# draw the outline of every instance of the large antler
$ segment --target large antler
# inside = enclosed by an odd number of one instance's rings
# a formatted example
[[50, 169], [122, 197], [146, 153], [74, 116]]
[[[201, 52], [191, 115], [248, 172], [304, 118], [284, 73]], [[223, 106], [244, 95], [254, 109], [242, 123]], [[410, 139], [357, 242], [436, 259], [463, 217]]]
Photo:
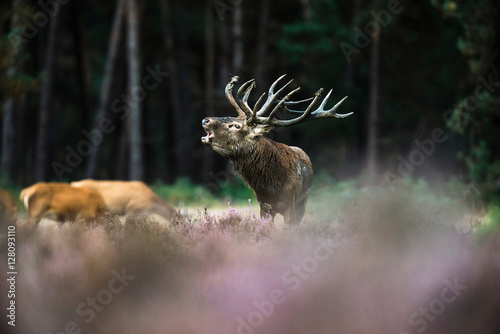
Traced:
[[233, 76], [230, 81], [226, 86], [225, 89], [225, 93], [226, 97], [230, 103], [235, 109], [240, 116], [248, 116], [241, 109], [236, 102], [233, 96], [232, 90], [234, 86], [238, 81], [239, 77], [237, 76]]
[[[252, 110], [248, 104], [248, 98], [252, 90], [255, 86], [255, 79], [249, 80], [240, 87], [237, 93], [237, 101], [233, 98], [232, 91], [234, 84], [238, 81], [238, 77], [233, 77], [226, 87], [226, 95], [228, 99], [240, 116], [246, 116], [248, 123], [271, 125], [272, 126], [288, 126], [309, 120], [327, 117], [344, 118], [349, 116], [354, 113], [340, 114], [334, 112], [348, 96], [345, 97], [330, 109], [324, 109], [331, 94], [332, 90], [330, 90], [317, 109], [313, 111], [313, 107], [321, 96], [323, 89], [318, 90], [314, 97], [299, 101], [288, 101], [293, 94], [301, 89], [297, 88], [288, 93], [279, 101], [278, 97], [293, 80], [291, 80], [276, 92], [274, 91], [278, 83], [285, 75], [282, 75], [270, 86], [267, 99], [260, 109], [257, 110], [263, 99], [266, 93], [262, 94]], [[295, 118], [284, 120], [275, 119], [275, 114], [280, 108], [284, 108], [289, 113], [297, 113], [302, 115]], [[293, 110], [288, 107], [312, 101], [304, 111]], [[263, 115], [269, 112], [268, 117]], [[272, 108], [275, 103], [276, 105]]]

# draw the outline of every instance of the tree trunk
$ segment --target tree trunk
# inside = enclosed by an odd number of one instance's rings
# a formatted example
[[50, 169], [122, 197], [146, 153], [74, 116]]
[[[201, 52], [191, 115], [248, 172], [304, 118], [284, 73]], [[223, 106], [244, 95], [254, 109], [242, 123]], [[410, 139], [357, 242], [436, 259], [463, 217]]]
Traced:
[[[354, 86], [354, 79], [356, 71], [357, 63], [356, 64], [356, 59], [355, 57], [353, 61], [348, 62], [347, 66], [346, 77], [348, 87], [350, 88]], [[352, 13], [350, 25], [350, 30], [354, 29], [357, 25], [357, 19], [360, 12], [361, 0], [354, 0], [352, 3], [353, 10]]]
[[312, 17], [312, 11], [308, 0], [300, 0], [301, 6], [302, 4], [304, 19], [306, 21], [311, 21]]
[[47, 45], [43, 67], [44, 75], [41, 88], [39, 117], [38, 120], [38, 130], [36, 146], [35, 169], [35, 179], [39, 181], [48, 179], [49, 161], [51, 155], [49, 142], [51, 121], [51, 110], [54, 104], [54, 86], [57, 66], [57, 58], [59, 31], [59, 25], [63, 9], [59, 13], [53, 16], [50, 23]]
[[[229, 20], [220, 21], [220, 57], [218, 57], [220, 62], [219, 82], [218, 86], [224, 87], [229, 80], [231, 76], [230, 71], [230, 64], [231, 40], [229, 22]], [[221, 94], [220, 95], [223, 99], [223, 89], [220, 89]]]
[[[212, 1], [206, 0], [205, 13], [205, 51], [206, 55], [205, 66], [205, 117], [214, 116], [214, 85], [215, 77], [214, 73], [215, 69], [215, 47], [214, 24], [214, 18], [213, 14]], [[212, 150], [205, 149], [203, 152], [203, 173], [202, 178], [205, 183], [209, 182], [211, 173], [214, 171], [214, 155]]]
[[[358, 118], [362, 121], [356, 122], [356, 129], [355, 133], [354, 144], [351, 150], [352, 152], [353, 159], [360, 161], [366, 161], [366, 151], [367, 153], [366, 144], [367, 146], [366, 115], [367, 111], [363, 109], [362, 114], [358, 115]], [[346, 86], [349, 91], [355, 90], [355, 78], [356, 78], [359, 66], [359, 62], [358, 57], [353, 57], [352, 61], [347, 62], [346, 77]], [[358, 20], [361, 9], [361, 0], [355, 0], [351, 2], [352, 12], [350, 26], [350, 32], [358, 25]], [[357, 175], [361, 173], [367, 166], [363, 164], [357, 164], [355, 169], [352, 170], [353, 174]]]
[[269, 20], [271, 0], [262, 0], [261, 4], [260, 19], [259, 24], [257, 52], [257, 64], [255, 74], [256, 82], [263, 87], [267, 87], [267, 83], [265, 79], [266, 74], [267, 56], [267, 33]]
[[130, 151], [130, 168], [129, 177], [133, 180], [141, 180], [143, 177], [143, 154], [142, 149], [141, 94], [141, 75], [139, 49], [139, 21], [137, 0], [127, 0], [127, 44], [128, 66], [128, 88], [130, 97], [129, 102], [130, 114], [128, 118], [128, 123]]
[[373, 37], [371, 50], [370, 73], [370, 95], [368, 115], [367, 136], [367, 170], [370, 183], [371, 182], [375, 181], [377, 173], [378, 161], [378, 121], [379, 79], [379, 64], [380, 42], [380, 32], [377, 32]]
[[[2, 135], [1, 158], [1, 163], [0, 170], [2, 177], [8, 178], [9, 180], [13, 180], [15, 171], [14, 170], [16, 146], [16, 134], [17, 125], [16, 112], [20, 107], [17, 101], [13, 97], [9, 97], [4, 104], [4, 113]], [[12, 67], [9, 67], [8, 72], [11, 72]]]
[[121, 180], [127, 179], [130, 172], [130, 165], [129, 161], [130, 155], [129, 153], [130, 149], [128, 141], [129, 141], [127, 126], [125, 126], [120, 133], [118, 133], [117, 145], [118, 149], [116, 161], [116, 166], [114, 174], [114, 178]]
[[[122, 38], [122, 29], [124, 17], [125, 5], [126, 5], [125, 0], [118, 0], [117, 3], [109, 40], [109, 46], [104, 75], [99, 102], [96, 113], [95, 125], [94, 128], [99, 128], [99, 122], [107, 116], [111, 101], [111, 95], [116, 69], [118, 65], [119, 53], [118, 53]], [[97, 170], [100, 162], [99, 156], [100, 150], [100, 145], [94, 146], [93, 144], [89, 155], [86, 173], [86, 178], [95, 178], [97, 174]]]
[[[9, 95], [5, 102], [3, 110], [4, 116], [2, 126], [2, 138], [0, 162], [0, 171], [3, 177], [7, 177], [14, 183], [17, 162], [15, 153], [19, 148], [18, 142], [19, 136], [20, 113], [23, 106], [23, 99], [19, 96], [14, 97]], [[10, 56], [8, 67], [6, 72], [8, 80], [12, 78], [21, 70], [23, 65], [22, 58], [23, 51], [21, 46], [19, 45], [17, 50]], [[14, 10], [11, 23], [11, 31], [21, 30], [23, 25], [20, 20], [20, 16], [15, 9], [25, 6], [24, 0], [14, 0], [13, 6]]]
[[72, 0], [69, 4], [71, 19], [71, 25], [74, 49], [75, 60], [75, 66], [77, 75], [79, 95], [80, 99], [79, 102], [82, 118], [82, 125], [86, 126], [89, 124], [88, 119], [91, 108], [91, 100], [89, 92], [89, 84], [87, 76], [88, 71], [86, 67], [85, 56], [86, 51], [79, 23], [79, 4]]
[[[180, 60], [177, 67], [177, 81], [175, 83], [178, 87], [181, 105], [179, 109], [174, 111], [173, 117], [174, 145], [174, 155], [178, 173], [178, 176], [188, 176], [192, 179], [194, 179], [198, 170], [194, 164], [195, 152], [194, 145], [199, 143], [199, 137], [193, 135], [193, 113], [191, 92], [190, 75], [190, 65], [188, 60], [192, 50], [189, 43], [189, 37], [187, 33], [188, 29], [186, 26], [180, 26], [179, 47]], [[201, 127], [200, 123], [196, 122], [197, 125]]]
[[242, 26], [243, 21], [243, 2], [236, 6], [233, 15], [233, 42], [234, 40], [233, 49], [233, 56], [232, 69], [234, 75], [241, 75], [241, 73], [243, 62], [243, 31]]
[[182, 95], [180, 88], [178, 65], [176, 61], [175, 54], [174, 41], [171, 24], [172, 18], [170, 8], [170, 4], [168, 0], [159, 0], [162, 14], [166, 56], [166, 63], [169, 74], [168, 80], [169, 84], [169, 95], [172, 109], [171, 112], [173, 124], [170, 124], [170, 128], [175, 134], [174, 138], [175, 152], [173, 174], [177, 176], [190, 176], [192, 169], [189, 165], [192, 164], [191, 156], [188, 153], [190, 146], [185, 137], [187, 133], [186, 125], [187, 121], [183, 106]]

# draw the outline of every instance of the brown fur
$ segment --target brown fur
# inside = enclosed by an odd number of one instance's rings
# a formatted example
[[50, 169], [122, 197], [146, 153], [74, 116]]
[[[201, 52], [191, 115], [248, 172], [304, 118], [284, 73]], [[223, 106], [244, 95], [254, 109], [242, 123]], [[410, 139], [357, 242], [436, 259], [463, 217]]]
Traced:
[[0, 222], [14, 222], [17, 218], [18, 210], [16, 202], [12, 195], [6, 190], [0, 189]]
[[272, 128], [258, 126], [249, 126], [243, 118], [225, 117], [209, 117], [204, 120], [203, 125], [209, 135], [201, 140], [217, 152], [231, 161], [235, 169], [254, 192], [261, 207], [261, 216], [271, 215], [273, 219], [277, 212], [283, 215], [286, 223], [299, 223], [305, 212], [305, 207], [313, 177], [312, 163], [306, 153], [298, 147], [291, 147], [284, 144], [275, 142], [262, 135]]
[[97, 191], [89, 189], [80, 189], [64, 183], [48, 183], [40, 182], [27, 188], [22, 191], [20, 197], [27, 209], [29, 214], [29, 218], [33, 219], [38, 222], [42, 218], [50, 218], [58, 221], [77, 220], [92, 220], [104, 216], [106, 206], [101, 196]]
[[112, 214], [123, 215], [131, 213], [157, 213], [170, 220], [174, 213], [174, 209], [165, 202], [150, 189], [145, 183], [138, 181], [101, 181], [89, 179], [71, 183], [71, 186], [75, 187], [92, 189], [100, 193], [107, 207]]

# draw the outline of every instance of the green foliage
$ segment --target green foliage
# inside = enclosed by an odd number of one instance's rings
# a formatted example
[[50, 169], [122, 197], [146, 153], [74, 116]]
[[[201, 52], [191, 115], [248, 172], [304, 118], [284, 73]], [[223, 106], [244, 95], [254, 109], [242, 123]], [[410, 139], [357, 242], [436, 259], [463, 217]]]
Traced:
[[[495, 161], [492, 165], [491, 160], [491, 152], [486, 141], [482, 139], [479, 144], [475, 147], [471, 148], [470, 155], [465, 158], [468, 167], [470, 172], [471, 179], [477, 182], [485, 179], [490, 178], [495, 174], [500, 175], [500, 161]], [[495, 181], [493, 180], [486, 180], [489, 181]]]
[[239, 178], [234, 178], [227, 182], [223, 182], [220, 186], [220, 190], [217, 194], [213, 194], [202, 185], [194, 184], [187, 178], [178, 178], [173, 185], [166, 185], [161, 180], [157, 180], [151, 187], [160, 197], [175, 205], [194, 207], [199, 206], [209, 207], [218, 206], [226, 206], [229, 201], [233, 205], [239, 206], [248, 204], [249, 199], [256, 203], [255, 198], [252, 190]]
[[0, 8], [1, 13], [0, 16], [0, 103], [2, 103], [9, 97], [19, 100], [25, 99], [27, 94], [38, 90], [40, 83], [40, 75], [30, 75], [22, 71], [16, 71], [10, 74], [11, 67], [17, 67], [24, 62], [31, 59], [31, 56], [21, 42], [16, 39], [15, 36], [22, 36], [21, 27], [16, 28], [11, 31], [4, 31], [3, 27], [9, 27], [12, 15], [27, 16], [32, 16], [34, 12], [34, 8], [30, 6], [12, 9], [9, 3], [4, 3]]
[[[418, 127], [422, 125], [427, 129], [444, 126], [443, 113], [449, 108], [451, 101], [459, 100], [462, 95], [462, 81], [457, 79], [466, 76], [466, 64], [456, 46], [462, 27], [454, 20], [444, 20], [428, 2], [402, 3], [403, 9], [400, 13], [391, 16], [388, 24], [381, 29], [380, 88], [379, 104], [380, 114], [379, 120], [380, 160], [384, 161], [394, 153], [407, 149], [402, 143], [413, 142]], [[337, 163], [346, 164], [346, 155], [340, 157], [345, 138], [355, 138], [358, 143], [366, 140], [363, 134], [367, 122], [371, 42], [361, 48], [355, 41], [360, 41], [357, 31], [365, 31], [367, 22], [376, 20], [371, 12], [387, 11], [387, 1], [361, 1], [349, 4], [331, 0], [309, 2], [313, 13], [310, 21], [296, 20], [283, 26], [279, 45], [284, 61], [291, 70], [298, 73], [303, 96], [311, 96], [319, 87], [334, 88], [332, 101], [348, 94], [349, 98], [340, 109], [355, 112], [351, 118], [339, 121], [312, 122], [295, 127], [300, 134], [302, 142], [306, 142], [312, 147], [317, 147], [317, 139], [321, 136], [323, 145], [321, 157], [312, 157], [317, 167], [326, 168]], [[342, 42], [358, 49], [360, 53], [352, 54], [351, 64], [346, 60], [341, 49]], [[345, 148], [349, 155], [353, 150], [353, 142], [349, 140]]]
[[0, 175], [0, 188], [6, 190], [13, 196], [17, 203], [18, 209], [20, 212], [24, 212], [25, 209], [19, 198], [22, 190], [20, 187], [16, 186], [12, 180], [8, 178], [9, 177], [5, 174], [1, 174], [3, 175]]
[[470, 74], [466, 79], [469, 95], [462, 97], [454, 107], [447, 122], [448, 126], [454, 131], [465, 136], [468, 141], [468, 148], [459, 154], [468, 168], [470, 180], [481, 185], [488, 199], [500, 193], [498, 182], [500, 178], [500, 144], [498, 140], [498, 129], [495, 120], [498, 120], [498, 110], [500, 106], [500, 93], [497, 85], [491, 82], [497, 82], [496, 67], [499, 61], [498, 42], [495, 36], [500, 27], [498, 20], [498, 3], [492, 0], [470, 1], [459, 0], [455, 1], [445, 1], [431, 0], [432, 4], [441, 10], [446, 17], [452, 17], [458, 21], [463, 28], [463, 35], [457, 40], [457, 47], [468, 62]]
[[216, 198], [206, 189], [202, 186], [193, 184], [188, 178], [178, 178], [173, 185], [165, 185], [161, 180], [157, 180], [151, 187], [155, 193], [165, 200], [175, 205], [180, 206], [192, 205], [197, 206], [210, 206], [216, 203]]
[[480, 241], [486, 239], [488, 236], [493, 235], [499, 231], [500, 231], [500, 207], [497, 203], [491, 205], [488, 211], [488, 213], [474, 232], [476, 238]]
[[220, 191], [220, 195], [227, 201], [235, 205], [238, 205], [248, 203], [248, 200], [252, 200], [255, 201], [255, 197], [253, 191], [239, 178], [233, 178], [226, 182], [221, 184]]
[[[425, 208], [425, 214], [426, 220], [446, 225], [460, 225], [465, 232], [471, 228], [469, 221], [462, 221], [467, 214], [477, 211], [475, 197], [471, 195], [468, 186], [456, 179], [451, 179], [447, 184], [440, 184], [430, 185], [423, 179], [406, 178], [399, 182], [392, 191], [388, 188], [378, 186], [372, 187], [364, 187], [361, 179], [344, 181], [337, 181], [325, 172], [320, 172], [315, 179], [308, 204], [308, 211], [317, 221], [330, 222], [334, 216], [341, 217], [351, 210], [358, 212], [364, 208], [359, 205], [373, 201], [377, 201], [379, 197], [385, 197], [397, 194], [409, 200], [404, 205], [420, 208]], [[481, 214], [480, 211], [474, 214]]]
[[[348, 28], [342, 21], [341, 12], [338, 7], [338, 1], [324, 0], [311, 2], [313, 16], [311, 21], [297, 21], [283, 25], [281, 36], [278, 43], [280, 49], [286, 57], [285, 59], [287, 64], [300, 67], [307, 66], [309, 73], [303, 73], [305, 79], [311, 80], [311, 74], [317, 74], [315, 80], [324, 81], [325, 73], [329, 73], [329, 76], [337, 77], [341, 76], [342, 70], [345, 66], [345, 61], [342, 53], [338, 46], [342, 41], [348, 39], [350, 35]], [[315, 85], [318, 83], [314, 82], [310, 85]], [[315, 66], [310, 66], [313, 62]], [[304, 71], [296, 71], [300, 73]], [[339, 88], [337, 83], [336, 88]]]

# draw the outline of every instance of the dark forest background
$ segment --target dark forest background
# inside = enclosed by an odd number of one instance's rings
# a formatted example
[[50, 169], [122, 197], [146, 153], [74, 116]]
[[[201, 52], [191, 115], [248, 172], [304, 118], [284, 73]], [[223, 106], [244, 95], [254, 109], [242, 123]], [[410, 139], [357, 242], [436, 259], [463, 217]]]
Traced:
[[[150, 183], [158, 180], [170, 184], [181, 177], [205, 185], [219, 182], [227, 169], [227, 162], [199, 141], [205, 135], [200, 122], [206, 116], [236, 115], [224, 96], [224, 87], [233, 75], [240, 75], [240, 83], [255, 77], [258, 86], [252, 102], [279, 76], [284, 73], [302, 88], [297, 98], [310, 97], [321, 87], [333, 90], [330, 105], [349, 95], [338, 113], [355, 112], [350, 118], [312, 121], [289, 128], [275, 130], [269, 137], [290, 145], [300, 146], [310, 155], [315, 169], [338, 179], [361, 178], [389, 185], [399, 179], [423, 177], [431, 183], [456, 179], [473, 186], [485, 199], [499, 194], [500, 169], [498, 132], [500, 128], [499, 42], [495, 32], [500, 31], [498, 16], [500, 4], [492, 0], [355, 1], [321, 0], [274, 1], [216, 0], [199, 1], [151, 0], [84, 1], [66, 0], [13, 0], [0, 4], [0, 32], [1, 178], [3, 183], [22, 186], [38, 181], [66, 181], [86, 178], [109, 179], [140, 179]], [[441, 141], [429, 144], [437, 130]]]

